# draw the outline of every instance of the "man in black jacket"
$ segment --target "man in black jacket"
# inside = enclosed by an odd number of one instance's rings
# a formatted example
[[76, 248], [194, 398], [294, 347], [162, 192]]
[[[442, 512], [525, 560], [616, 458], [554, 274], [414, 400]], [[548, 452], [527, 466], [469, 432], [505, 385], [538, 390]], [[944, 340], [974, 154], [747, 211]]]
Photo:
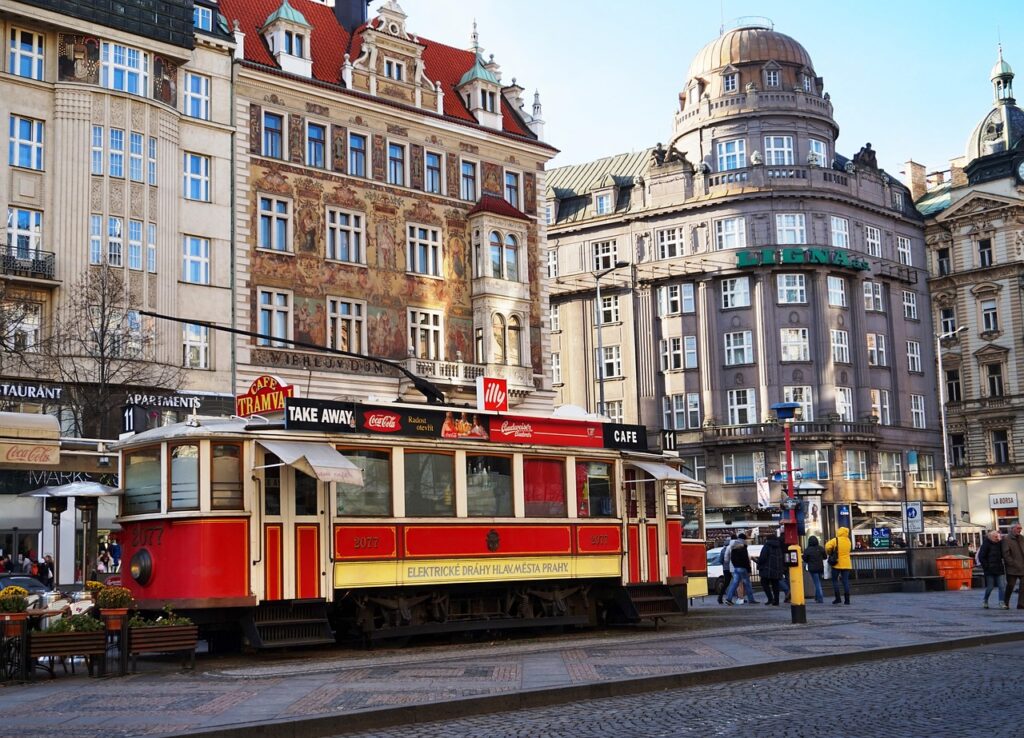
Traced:
[[1024, 539], [1021, 534], [1022, 528], [1021, 523], [1015, 523], [1011, 528], [1010, 533], [1004, 537], [1001, 543], [1001, 551], [1005, 569], [1007, 584], [1003, 601], [1007, 609], [1014, 589], [1019, 581], [1021, 586], [1018, 592], [1017, 609], [1024, 609]]

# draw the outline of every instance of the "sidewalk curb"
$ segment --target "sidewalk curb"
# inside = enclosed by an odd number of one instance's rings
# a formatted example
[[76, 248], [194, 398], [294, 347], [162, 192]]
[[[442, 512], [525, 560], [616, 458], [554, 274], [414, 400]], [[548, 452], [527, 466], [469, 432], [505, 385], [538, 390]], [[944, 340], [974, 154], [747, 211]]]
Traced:
[[280, 719], [259, 723], [237, 723], [221, 727], [192, 729], [185, 733], [162, 734], [160, 738], [318, 738], [391, 727], [588, 700], [752, 679], [828, 666], [844, 665], [1020, 641], [1024, 640], [1024, 630], [1020, 630], [920, 643], [743, 665], [741, 672], [736, 666], [604, 682], [545, 688], [451, 700], [437, 703], [408, 705], [293, 719]]

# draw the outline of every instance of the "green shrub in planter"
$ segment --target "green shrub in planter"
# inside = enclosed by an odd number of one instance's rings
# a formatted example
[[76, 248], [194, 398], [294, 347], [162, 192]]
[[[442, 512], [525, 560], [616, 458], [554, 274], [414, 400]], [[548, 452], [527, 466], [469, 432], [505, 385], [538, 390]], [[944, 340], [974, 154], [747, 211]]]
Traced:
[[51, 633], [92, 632], [104, 630], [104, 626], [101, 621], [87, 614], [77, 614], [59, 618], [52, 623], [42, 632]]
[[144, 618], [141, 614], [137, 614], [132, 617], [129, 622], [129, 627], [134, 628], [160, 627], [181, 626], [189, 626], [193, 625], [193, 621], [188, 617], [175, 614], [169, 606], [164, 608], [163, 614], [155, 619], [151, 620]]

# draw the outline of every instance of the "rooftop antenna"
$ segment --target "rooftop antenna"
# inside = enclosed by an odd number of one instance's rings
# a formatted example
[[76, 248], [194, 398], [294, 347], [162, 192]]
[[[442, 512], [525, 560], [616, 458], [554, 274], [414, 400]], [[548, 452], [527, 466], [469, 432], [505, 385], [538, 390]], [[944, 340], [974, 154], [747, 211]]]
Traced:
[[720, 36], [724, 34], [724, 0], [720, 0]]

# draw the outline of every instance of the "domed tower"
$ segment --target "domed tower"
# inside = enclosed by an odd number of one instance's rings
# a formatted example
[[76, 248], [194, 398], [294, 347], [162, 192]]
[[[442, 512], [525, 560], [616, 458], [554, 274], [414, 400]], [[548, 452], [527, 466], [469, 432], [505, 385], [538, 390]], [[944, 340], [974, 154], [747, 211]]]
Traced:
[[994, 102], [993, 107], [973, 130], [967, 142], [966, 151], [966, 159], [968, 163], [985, 156], [1012, 150], [1020, 146], [1024, 136], [1024, 112], [1016, 104], [1013, 94], [1012, 82], [1015, 76], [1010, 65], [1003, 59], [1001, 45], [998, 60], [992, 70], [990, 77], [993, 87]]
[[738, 152], [724, 146], [725, 155], [741, 154], [753, 164], [763, 157], [769, 164], [806, 163], [812, 160], [821, 166], [830, 164], [838, 129], [828, 95], [823, 93], [823, 79], [816, 75], [810, 55], [795, 39], [774, 30], [770, 20], [763, 18], [744, 18], [733, 28], [707, 44], [695, 55], [687, 73], [686, 83], [679, 95], [679, 109], [673, 124], [672, 144], [692, 162], [701, 162], [711, 169], [717, 169], [717, 141], [741, 130], [755, 137], [759, 130], [769, 134], [773, 126], [784, 125], [788, 130], [798, 121], [798, 137], [790, 154], [757, 150]]

